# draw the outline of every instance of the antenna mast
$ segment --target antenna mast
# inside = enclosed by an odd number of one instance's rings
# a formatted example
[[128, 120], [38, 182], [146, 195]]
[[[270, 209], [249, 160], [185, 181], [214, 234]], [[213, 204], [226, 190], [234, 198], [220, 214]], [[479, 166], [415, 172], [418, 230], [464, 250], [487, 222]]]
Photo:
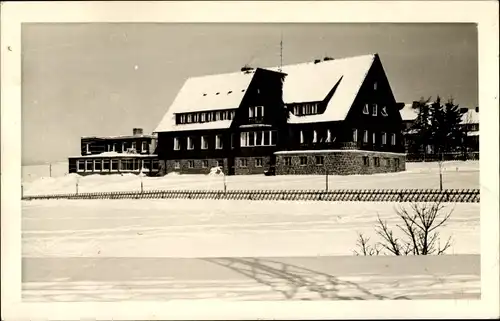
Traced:
[[280, 63], [279, 72], [283, 71], [282, 70], [283, 60], [283, 35], [281, 31], [280, 38]]

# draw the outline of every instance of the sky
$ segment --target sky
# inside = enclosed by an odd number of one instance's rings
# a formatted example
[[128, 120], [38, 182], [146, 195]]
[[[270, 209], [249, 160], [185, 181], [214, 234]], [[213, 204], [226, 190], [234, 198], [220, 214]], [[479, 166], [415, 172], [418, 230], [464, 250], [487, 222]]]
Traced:
[[283, 65], [301, 63], [328, 56], [337, 58], [374, 53], [379, 54], [397, 102], [409, 103], [422, 97], [453, 97], [460, 106], [473, 107], [478, 106], [478, 49], [476, 24], [466, 24], [248, 24], [100, 23], [58, 24], [22, 24], [22, 161], [23, 165], [61, 161], [80, 154], [80, 137], [94, 135], [129, 135], [135, 127], [143, 128], [145, 133], [153, 132], [188, 77], [239, 71], [246, 63], [254, 67], [278, 66], [280, 62], [280, 39], [283, 39]]

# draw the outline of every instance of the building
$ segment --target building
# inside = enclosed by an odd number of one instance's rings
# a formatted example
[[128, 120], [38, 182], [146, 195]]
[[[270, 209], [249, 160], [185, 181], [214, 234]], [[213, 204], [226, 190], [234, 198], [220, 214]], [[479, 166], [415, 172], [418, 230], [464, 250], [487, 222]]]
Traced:
[[402, 141], [402, 119], [396, 102], [378, 54], [367, 55], [340, 59], [327, 58], [308, 63], [270, 68], [242, 68], [240, 72], [191, 78], [187, 80], [156, 129], [158, 140], [157, 150], [162, 174], [174, 172], [187, 173], [208, 173], [212, 166], [221, 166], [226, 174], [258, 174], [271, 170], [278, 174], [347, 174], [366, 174], [401, 171], [405, 170], [405, 156]]
[[147, 175], [156, 175], [159, 170], [158, 156], [154, 154], [156, 143], [156, 135], [144, 135], [142, 129], [134, 127], [132, 135], [124, 136], [118, 136], [98, 137], [94, 136], [81, 138], [81, 155], [72, 157], [69, 157], [69, 173], [77, 173], [83, 175], [96, 174], [143, 173]]
[[[414, 105], [418, 102], [414, 102], [411, 104], [406, 104], [400, 111], [403, 123], [403, 130], [405, 150], [407, 154], [407, 161], [416, 161], [427, 160], [431, 161], [435, 160], [432, 155], [434, 153], [434, 149], [432, 145], [428, 145], [425, 154], [420, 146], [415, 147], [415, 142], [419, 136], [418, 130], [412, 128], [417, 120], [419, 111]], [[461, 112], [463, 113], [461, 121], [461, 127], [464, 133], [463, 146], [463, 150], [452, 155], [448, 155], [444, 158], [449, 159], [459, 158], [464, 159], [475, 159], [479, 157], [479, 107], [472, 108], [462, 107]], [[414, 152], [416, 148], [420, 151], [418, 153]]]

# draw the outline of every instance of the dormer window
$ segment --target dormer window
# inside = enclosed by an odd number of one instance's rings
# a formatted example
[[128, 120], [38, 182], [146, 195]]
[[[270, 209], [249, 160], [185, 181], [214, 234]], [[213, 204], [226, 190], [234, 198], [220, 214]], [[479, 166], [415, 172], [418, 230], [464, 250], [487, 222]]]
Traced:
[[317, 132], [315, 129], [313, 132], [313, 143], [316, 143], [317, 141]]
[[206, 113], [201, 113], [201, 122], [205, 122], [206, 120]]
[[85, 147], [86, 145], [85, 149], [87, 155], [88, 154], [90, 153], [89, 148], [90, 144], [88, 143], [86, 143]]
[[187, 116], [187, 123], [191, 123], [192, 121], [192, 116], [193, 115], [189, 114]]
[[221, 120], [221, 116], [220, 112], [216, 112], [215, 115], [215, 120], [217, 121]]
[[186, 118], [184, 114], [182, 114], [181, 116], [180, 114], [179, 120], [181, 124], [185, 123], [186, 119], [184, 118]]

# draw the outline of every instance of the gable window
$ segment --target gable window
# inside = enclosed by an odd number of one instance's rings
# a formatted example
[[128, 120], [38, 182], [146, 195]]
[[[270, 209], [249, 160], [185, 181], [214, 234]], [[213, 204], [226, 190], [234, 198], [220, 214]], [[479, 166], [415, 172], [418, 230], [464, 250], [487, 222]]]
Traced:
[[374, 82], [373, 87], [374, 90], [377, 90], [378, 88], [378, 83], [376, 82]]
[[363, 141], [364, 143], [368, 143], [368, 130], [364, 130], [363, 135]]
[[202, 163], [202, 168], [207, 168], [208, 166], [208, 160], [203, 160]]
[[301, 156], [300, 159], [300, 165], [302, 166], [306, 166], [307, 164], [307, 157], [305, 156]]
[[396, 134], [392, 133], [394, 134], [391, 134], [391, 145], [396, 145]]
[[313, 143], [317, 143], [317, 132], [315, 129], [313, 132]]
[[387, 144], [387, 135], [384, 131], [382, 134], [382, 143], [383, 145]]
[[216, 135], [216, 149], [221, 149], [223, 148], [222, 135]]
[[291, 166], [292, 164], [292, 162], [291, 157], [284, 157], [284, 162], [286, 166]]
[[248, 159], [240, 159], [240, 167], [247, 167], [248, 165]]
[[188, 167], [190, 168], [194, 168], [194, 160], [189, 160], [188, 163]]
[[255, 161], [255, 166], [258, 167], [262, 167], [263, 165], [263, 159], [261, 158], [256, 158]]
[[365, 104], [363, 108], [363, 114], [367, 114], [371, 113], [369, 111], [369, 104]]
[[377, 104], [373, 104], [373, 114], [371, 115], [376, 116], [377, 116], [377, 106], [378, 108]]
[[316, 165], [320, 166], [323, 165], [324, 165], [324, 156], [317, 156], [315, 157], [316, 159]]
[[387, 106], [383, 106], [381, 109], [381, 110], [380, 114], [385, 117], [389, 116], [388, 115], [387, 110]]
[[353, 137], [352, 135], [353, 142], [357, 142], [358, 141], [358, 137], [357, 136], [358, 132], [357, 129], [353, 129]]
[[208, 137], [206, 136], [201, 136], [201, 149], [208, 149]]
[[369, 157], [367, 156], [363, 156], [363, 162], [364, 166], [369, 166]]
[[264, 115], [264, 107], [262, 106], [252, 106], [250, 107], [249, 108], [249, 118], [262, 118]]
[[194, 148], [194, 142], [192, 137], [187, 137], [187, 149], [189, 150], [193, 150]]
[[180, 169], [180, 162], [179, 161], [175, 161], [174, 164], [174, 169]]
[[146, 152], [147, 150], [147, 143], [148, 142], [144, 141], [143, 140], [141, 148], [142, 152]]
[[174, 150], [180, 150], [180, 142], [178, 137], [174, 137]]

